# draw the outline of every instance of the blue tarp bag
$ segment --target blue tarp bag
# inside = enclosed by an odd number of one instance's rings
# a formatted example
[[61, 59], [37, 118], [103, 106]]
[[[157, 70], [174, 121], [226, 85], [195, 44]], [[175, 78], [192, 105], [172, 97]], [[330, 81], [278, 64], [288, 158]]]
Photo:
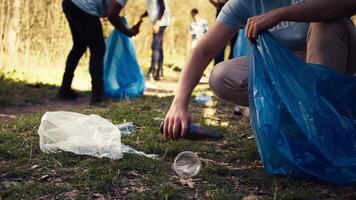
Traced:
[[[145, 78], [137, 60], [136, 55], [135, 48], [132, 39], [127, 36], [118, 30], [114, 30], [106, 40], [106, 52], [104, 60], [104, 87], [105, 95], [112, 98], [119, 99], [127, 99], [142, 96], [145, 88]], [[123, 17], [122, 19], [127, 25], [126, 20]]]
[[235, 43], [233, 47], [233, 57], [236, 58], [244, 56], [247, 56], [247, 48], [248, 44], [247, 39], [245, 36], [245, 29], [240, 29], [238, 32], [238, 36]]
[[356, 183], [356, 77], [344, 75], [338, 72], [320, 65], [308, 64], [300, 60], [283, 45], [278, 42], [270, 33], [265, 32], [260, 35], [256, 44], [252, 44], [249, 53], [250, 68], [249, 73], [249, 94], [251, 121], [259, 153], [263, 162], [265, 170], [268, 175], [283, 175], [298, 178], [311, 178], [324, 182], [339, 185], [348, 185]]

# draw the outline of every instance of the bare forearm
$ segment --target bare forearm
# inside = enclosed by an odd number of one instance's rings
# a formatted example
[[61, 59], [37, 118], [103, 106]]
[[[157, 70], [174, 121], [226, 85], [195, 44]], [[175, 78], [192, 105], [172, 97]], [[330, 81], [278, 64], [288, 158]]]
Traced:
[[110, 22], [114, 27], [127, 35], [131, 34], [130, 33], [130, 31], [123, 22], [120, 18], [120, 16], [119, 15], [122, 9], [122, 6], [113, 0], [112, 0], [109, 7], [108, 14], [108, 19]]
[[218, 7], [219, 6], [219, 2], [216, 0], [209, 0], [209, 1], [213, 6]]
[[192, 92], [196, 85], [198, 84], [203, 73], [209, 63], [213, 58], [227, 43], [236, 33], [236, 30], [227, 28], [221, 24], [217, 23], [208, 31], [196, 47], [192, 51], [186, 64], [179, 81], [179, 84], [173, 104], [177, 104], [184, 107], [187, 107]]
[[298, 4], [274, 10], [272, 12], [279, 16], [281, 21], [288, 21], [309, 22], [317, 22], [333, 20], [339, 19], [352, 16], [352, 15], [356, 14], [356, 0], [306, 0]]
[[188, 61], [185, 68], [183, 70], [179, 81], [179, 85], [173, 102], [175, 104], [179, 104], [185, 107], [187, 107], [193, 90], [199, 82], [205, 69], [214, 56], [213, 53], [207, 54], [203, 52], [205, 50], [201, 50], [198, 45], [192, 52], [189, 57]]
[[122, 21], [119, 17], [120, 16], [115, 16], [117, 17], [108, 17], [108, 18], [110, 22], [114, 27], [122, 32], [127, 35], [131, 34], [130, 33], [130, 31], [127, 27]]

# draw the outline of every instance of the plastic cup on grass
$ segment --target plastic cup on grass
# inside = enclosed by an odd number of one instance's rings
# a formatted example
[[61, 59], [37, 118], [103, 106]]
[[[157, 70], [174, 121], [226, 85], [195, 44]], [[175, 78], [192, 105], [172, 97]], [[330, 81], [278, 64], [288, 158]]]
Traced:
[[200, 159], [196, 153], [189, 151], [185, 151], [179, 154], [178, 154], [174, 161], [173, 166], [173, 168], [178, 175], [179, 176], [182, 178], [187, 179], [197, 175], [200, 171], [201, 169], [201, 163]]

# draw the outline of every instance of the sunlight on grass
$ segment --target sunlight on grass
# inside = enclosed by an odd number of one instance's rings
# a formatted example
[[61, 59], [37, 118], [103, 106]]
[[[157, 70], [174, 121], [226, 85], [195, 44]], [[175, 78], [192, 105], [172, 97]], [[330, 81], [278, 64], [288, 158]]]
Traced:
[[[64, 61], [59, 61], [50, 63], [46, 59], [42, 59], [38, 56], [27, 57], [23, 57], [23, 55], [17, 55], [22, 59], [10, 60], [0, 60], [0, 66], [7, 66], [5, 67], [1, 67], [0, 70], [6, 77], [11, 79], [16, 80], [24, 81], [28, 83], [41, 83], [54, 85], [59, 86], [61, 83], [62, 77], [64, 70]], [[75, 77], [73, 81], [73, 88], [80, 90], [90, 90], [90, 76], [87, 68], [85, 64], [88, 59], [83, 59], [78, 67], [75, 72]]]

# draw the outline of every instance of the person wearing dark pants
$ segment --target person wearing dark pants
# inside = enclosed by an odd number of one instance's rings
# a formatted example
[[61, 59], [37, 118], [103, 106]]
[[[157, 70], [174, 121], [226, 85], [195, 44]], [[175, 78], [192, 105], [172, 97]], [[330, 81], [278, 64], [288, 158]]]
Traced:
[[[163, 79], [163, 64], [164, 58], [163, 41], [165, 29], [170, 25], [171, 18], [171, 14], [168, 6], [165, 0], [146, 0], [147, 10], [145, 13], [141, 15], [141, 18], [148, 16], [153, 24], [153, 29], [152, 27], [153, 35], [152, 43], [151, 47], [152, 51], [151, 65], [148, 72], [148, 79], [152, 80], [153, 78], [158, 81]], [[157, 71], [155, 70], [157, 66]]]
[[[223, 7], [228, 1], [229, 0], [209, 0], [212, 5], [216, 8], [216, 17], [218, 16], [220, 12]], [[215, 56], [214, 61], [214, 65], [216, 65], [219, 63], [224, 61], [225, 59], [225, 51], [227, 46], [226, 46]], [[230, 59], [234, 58], [234, 54], [233, 50], [238, 36], [238, 32], [230, 41], [229, 43], [230, 49], [230, 51], [228, 59]]]
[[90, 51], [89, 69], [92, 81], [92, 92], [90, 102], [91, 104], [100, 103], [103, 98], [103, 61], [105, 53], [105, 45], [102, 26], [100, 21], [100, 17], [108, 17], [113, 26], [129, 36], [135, 36], [139, 31], [139, 27], [140, 23], [128, 29], [119, 18], [119, 13], [128, 0], [93, 0], [89, 1], [85, 0], [63, 0], [62, 4], [63, 10], [69, 24], [72, 36], [73, 46], [67, 58], [65, 71], [63, 77], [62, 83], [57, 95], [58, 99], [73, 100], [79, 96], [70, 88], [74, 77], [74, 73], [79, 61], [88, 47]]
[[164, 32], [166, 28], [165, 26], [161, 27], [160, 26], [158, 33], [154, 33], [153, 35], [152, 44], [151, 50], [152, 48], [152, 54], [151, 65], [149, 74], [150, 78], [152, 78], [154, 71], [157, 65], [157, 72], [154, 78], [156, 79], [154, 80], [161, 80], [163, 76], [163, 62], [164, 58], [163, 45]]

